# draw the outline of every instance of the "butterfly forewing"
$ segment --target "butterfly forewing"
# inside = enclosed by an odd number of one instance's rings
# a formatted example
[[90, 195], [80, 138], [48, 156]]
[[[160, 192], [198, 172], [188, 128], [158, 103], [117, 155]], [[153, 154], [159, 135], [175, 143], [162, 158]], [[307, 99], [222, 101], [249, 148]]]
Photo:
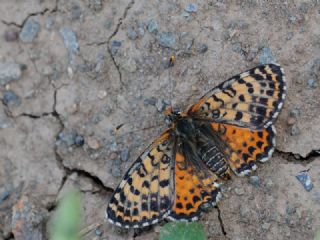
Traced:
[[235, 76], [226, 81], [214, 88], [201, 98], [200, 101], [189, 108], [188, 113], [195, 118], [222, 123], [230, 124], [253, 129], [259, 129], [263, 127], [267, 127], [271, 125], [278, 114], [284, 102], [286, 89], [285, 80], [282, 68], [275, 64], [269, 64], [257, 67]]
[[174, 199], [173, 161], [174, 145], [174, 138], [171, 137], [170, 130], [164, 133], [149, 147], [141, 155], [134, 163], [125, 175], [123, 179], [114, 193], [107, 208], [107, 217], [109, 221], [123, 227], [141, 227], [150, 225], [164, 218], [168, 213], [172, 206]]

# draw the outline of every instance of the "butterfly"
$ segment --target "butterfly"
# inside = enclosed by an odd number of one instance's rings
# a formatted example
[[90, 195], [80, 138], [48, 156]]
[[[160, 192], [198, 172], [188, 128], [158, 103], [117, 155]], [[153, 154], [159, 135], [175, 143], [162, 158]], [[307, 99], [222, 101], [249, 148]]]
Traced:
[[223, 82], [209, 91], [196, 103], [183, 112], [171, 109], [168, 110], [166, 118], [168, 127], [138, 158], [129, 169], [114, 192], [106, 210], [106, 216], [110, 222], [118, 226], [128, 228], [139, 228], [154, 224], [161, 220], [166, 219], [181, 221], [194, 221], [211, 206], [215, 206], [221, 197], [220, 186], [222, 181], [230, 178], [232, 171], [235, 175], [244, 176], [255, 170], [257, 161], [264, 162], [270, 158], [275, 148], [275, 129], [273, 124], [283, 105], [286, 94], [286, 84], [283, 70], [278, 64], [267, 64], [250, 69]]

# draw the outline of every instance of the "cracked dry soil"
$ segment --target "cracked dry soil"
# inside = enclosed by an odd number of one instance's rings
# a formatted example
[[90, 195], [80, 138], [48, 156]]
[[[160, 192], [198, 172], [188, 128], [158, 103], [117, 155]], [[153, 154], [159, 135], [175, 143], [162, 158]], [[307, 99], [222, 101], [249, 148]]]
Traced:
[[[283, 109], [276, 123], [277, 135], [277, 149], [271, 161], [259, 165], [254, 178], [244, 177], [235, 177], [223, 186], [224, 197], [219, 206], [203, 216], [201, 220], [210, 239], [313, 239], [314, 235], [320, 228], [320, 161], [316, 151], [320, 149], [320, 9], [318, 1], [185, 1], [73, 0], [42, 0], [18, 1], [2, 0], [0, 12], [0, 64], [13, 63], [21, 68], [15, 76], [0, 75], [0, 239], [46, 239], [46, 223], [54, 211], [57, 201], [65, 191], [75, 186], [81, 189], [84, 197], [84, 227], [98, 223], [100, 232], [93, 229], [84, 239], [159, 239], [159, 225], [143, 230], [121, 230], [110, 225], [104, 219], [104, 210], [112, 193], [122, 175], [148, 143], [165, 128], [162, 112], [167, 105], [185, 107], [197, 100], [202, 94], [225, 79], [270, 59], [279, 63], [285, 69], [288, 85], [288, 95]], [[313, 184], [313, 189], [307, 192], [295, 177], [302, 170], [307, 170]], [[17, 212], [21, 204], [26, 202], [31, 206], [24, 211], [22, 226]], [[173, 67], [168, 68], [167, 64], [172, 53], [178, 57]], [[113, 128], [123, 126], [115, 133]]]

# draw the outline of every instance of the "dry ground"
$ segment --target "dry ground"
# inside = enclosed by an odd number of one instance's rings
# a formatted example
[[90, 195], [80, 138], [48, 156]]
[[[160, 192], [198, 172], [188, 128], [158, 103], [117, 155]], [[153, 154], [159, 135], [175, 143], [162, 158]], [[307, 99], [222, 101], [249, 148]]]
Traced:
[[[84, 194], [85, 220], [84, 226], [95, 223], [103, 223], [98, 231], [91, 231], [86, 239], [158, 239], [159, 225], [143, 231], [120, 231], [104, 221], [104, 210], [113, 190], [124, 172], [147, 144], [165, 128], [162, 112], [167, 105], [185, 107], [192, 103], [209, 89], [226, 79], [249, 68], [271, 60], [281, 64], [287, 75], [288, 95], [283, 109], [276, 124], [278, 146], [273, 158], [268, 163], [260, 164], [255, 174], [257, 182], [246, 178], [235, 178], [223, 187], [224, 198], [216, 209], [205, 215], [202, 220], [210, 239], [313, 239], [316, 230], [320, 228], [320, 162], [316, 150], [320, 150], [320, 4], [316, 1], [272, 1], [252, 0], [248, 1], [198, 0], [193, 1], [173, 0], [164, 1], [96, 0], [28, 0], [1, 0], [0, 16], [0, 149], [0, 239], [45, 239], [45, 223], [54, 211], [56, 202], [63, 192], [74, 186], [79, 187]], [[302, 170], [308, 170], [314, 186], [308, 193], [295, 177]], [[167, 68], [168, 59], [173, 53], [178, 57], [174, 67]], [[124, 123], [123, 127], [115, 135], [114, 128]], [[21, 217], [21, 202], [24, 209]]]

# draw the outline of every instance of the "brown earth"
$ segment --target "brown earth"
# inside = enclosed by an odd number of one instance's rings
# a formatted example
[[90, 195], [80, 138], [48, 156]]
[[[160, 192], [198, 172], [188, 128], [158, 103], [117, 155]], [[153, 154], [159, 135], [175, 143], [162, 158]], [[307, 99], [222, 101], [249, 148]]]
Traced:
[[[254, 175], [259, 178], [235, 177], [223, 186], [224, 198], [217, 208], [204, 215], [201, 221], [204, 225], [209, 239], [313, 239], [314, 235], [320, 228], [320, 165], [318, 153], [320, 146], [320, 6], [318, 1], [182, 1], [76, 0], [31, 0], [26, 2], [15, 0], [2, 0], [0, 13], [0, 131], [0, 239], [26, 239], [26, 234], [33, 239], [46, 239], [45, 227], [47, 219], [53, 214], [57, 201], [64, 192], [73, 187], [79, 187], [84, 196], [85, 227], [100, 222], [101, 238], [95, 229], [87, 234], [86, 239], [158, 239], [160, 226], [154, 226], [145, 230], [125, 231], [109, 225], [104, 218], [104, 210], [113, 191], [121, 179], [122, 175], [140, 153], [165, 127], [162, 111], [168, 104], [184, 108], [194, 102], [208, 90], [224, 80], [247, 69], [271, 60], [281, 64], [285, 71], [288, 85], [288, 95], [283, 109], [276, 124], [277, 132], [277, 149], [271, 161], [260, 165]], [[297, 173], [307, 170], [314, 186], [311, 191], [307, 192], [296, 178]], [[31, 207], [25, 210], [26, 218], [37, 231], [27, 231], [17, 213], [25, 208], [21, 205], [29, 201]], [[168, 68], [168, 60], [172, 54], [178, 56], [174, 66]], [[113, 130], [120, 124], [124, 124], [116, 134]], [[189, 3], [197, 7], [192, 12]]]

